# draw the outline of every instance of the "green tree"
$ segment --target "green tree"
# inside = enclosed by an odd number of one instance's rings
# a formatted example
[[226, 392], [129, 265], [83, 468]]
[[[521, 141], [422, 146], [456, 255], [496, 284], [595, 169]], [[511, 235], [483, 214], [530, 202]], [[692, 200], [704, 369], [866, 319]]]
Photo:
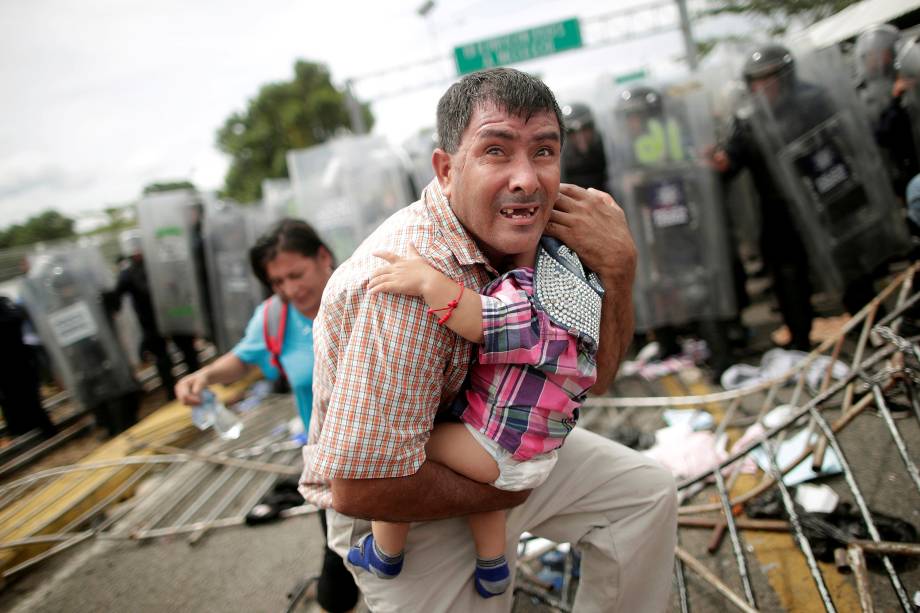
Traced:
[[75, 233], [73, 228], [74, 224], [73, 220], [53, 210], [48, 210], [30, 218], [22, 224], [15, 224], [0, 232], [0, 248], [5, 248], [73, 237]]
[[[294, 80], [263, 85], [257, 95], [249, 101], [247, 110], [231, 115], [217, 133], [217, 146], [231, 157], [231, 163], [225, 178], [224, 195], [240, 202], [249, 202], [260, 198], [262, 179], [287, 177], [286, 153], [290, 150], [304, 148], [324, 142], [350, 125], [345, 93], [335, 87], [325, 66], [305, 61], [297, 61], [294, 67]], [[362, 105], [362, 111], [367, 127], [372, 126], [373, 118], [367, 105]]]
[[151, 183], [144, 187], [143, 192], [144, 195], [160, 192], [170, 191], [183, 189], [196, 190], [194, 184], [187, 180], [179, 180], [181, 181], [159, 182]]
[[797, 23], [805, 26], [810, 25], [835, 13], [858, 1], [859, 0], [710, 0], [710, 8], [705, 11], [705, 15], [712, 15], [735, 14], [764, 19], [769, 25], [768, 30], [772, 35], [779, 35], [785, 32], [791, 23]]
[[137, 223], [135, 205], [130, 205], [105, 207], [104, 212], [107, 217], [107, 223], [86, 233], [87, 235], [106, 234], [136, 227]]

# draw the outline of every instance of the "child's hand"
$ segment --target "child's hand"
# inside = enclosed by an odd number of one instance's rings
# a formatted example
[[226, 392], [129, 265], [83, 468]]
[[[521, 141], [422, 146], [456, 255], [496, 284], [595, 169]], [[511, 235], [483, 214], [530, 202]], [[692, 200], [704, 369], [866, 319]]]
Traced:
[[394, 253], [386, 251], [373, 252], [373, 255], [387, 261], [388, 265], [383, 266], [375, 270], [368, 283], [368, 290], [371, 294], [383, 292], [412, 296], [422, 296], [427, 285], [438, 273], [418, 252], [414, 245], [410, 243], [408, 251], [408, 256], [404, 258]]

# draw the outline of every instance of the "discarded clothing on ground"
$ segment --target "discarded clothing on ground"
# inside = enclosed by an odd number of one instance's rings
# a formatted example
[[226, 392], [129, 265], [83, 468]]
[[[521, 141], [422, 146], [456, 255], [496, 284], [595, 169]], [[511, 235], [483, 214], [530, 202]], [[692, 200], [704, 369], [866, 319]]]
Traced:
[[[800, 351], [775, 348], [766, 352], [763, 356], [759, 367], [747, 364], [736, 364], [725, 370], [719, 382], [725, 390], [730, 390], [751, 387], [779, 378], [806, 358], [810, 354]], [[831, 362], [830, 358], [826, 356], [817, 356], [806, 369], [804, 375], [809, 389], [815, 392], [819, 389]], [[831, 369], [831, 381], [844, 378], [850, 370], [846, 364], [838, 360], [833, 362]], [[790, 378], [789, 383], [795, 382], [795, 378]]]
[[[842, 471], [841, 464], [836, 454], [832, 448], [827, 448], [820, 471], [816, 472], [812, 466], [812, 455], [807, 457], [784, 475], [783, 481], [787, 486], [795, 485], [822, 476], [838, 474]], [[818, 437], [817, 433], [810, 433], [807, 429], [803, 429], [785, 440], [775, 451], [776, 464], [783, 470], [805, 450], [809, 443], [817, 442]], [[750, 454], [764, 472], [770, 472], [770, 461], [765, 448], [761, 446], [753, 450]]]
[[666, 467], [678, 478], [688, 478], [710, 471], [729, 456], [724, 449], [724, 441], [719, 442], [713, 433], [706, 431], [695, 432], [686, 423], [661, 429], [656, 432], [656, 442], [655, 446], [643, 452]]
[[686, 425], [695, 431], [708, 430], [714, 426], [714, 418], [710, 412], [700, 409], [667, 409], [663, 412], [662, 417], [668, 426], [681, 425]]
[[682, 350], [680, 354], [674, 355], [659, 359], [661, 352], [660, 344], [656, 341], [647, 344], [638, 352], [635, 360], [623, 362], [619, 370], [620, 375], [625, 376], [638, 375], [649, 381], [657, 379], [669, 374], [676, 373], [693, 368], [702, 363], [709, 357], [710, 353], [705, 341], [697, 339], [689, 339], [681, 342]]

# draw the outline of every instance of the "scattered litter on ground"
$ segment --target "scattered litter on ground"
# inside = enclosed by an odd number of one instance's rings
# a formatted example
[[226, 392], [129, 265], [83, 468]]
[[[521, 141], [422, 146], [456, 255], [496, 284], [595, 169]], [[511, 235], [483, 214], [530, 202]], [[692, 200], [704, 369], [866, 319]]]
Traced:
[[[833, 449], [829, 447], [825, 453], [820, 472], [814, 471], [810, 457], [805, 459], [784, 475], [783, 481], [787, 486], [791, 486], [808, 481], [817, 477], [838, 474], [842, 472], [840, 461]], [[807, 429], [803, 429], [786, 440], [776, 449], [776, 464], [784, 467], [790, 465], [793, 460], [799, 457], [809, 444], [816, 441], [818, 434], [810, 433]], [[765, 449], [759, 447], [750, 453], [764, 472], [770, 472], [770, 462]]]
[[272, 382], [263, 379], [253, 383], [247, 391], [245, 397], [233, 405], [233, 408], [242, 413], [248, 412], [259, 406], [262, 402], [272, 391]]
[[711, 429], [714, 425], [714, 419], [711, 413], [707, 411], [699, 409], [693, 410], [668, 409], [663, 412], [662, 416], [668, 426], [685, 425], [694, 431], [707, 430]]
[[807, 512], [816, 512], [829, 513], [835, 509], [839, 501], [839, 497], [833, 489], [826, 485], [822, 484], [818, 485], [803, 483], [796, 488], [795, 501], [804, 508]]
[[694, 432], [687, 423], [661, 429], [656, 432], [656, 445], [644, 452], [667, 468], [678, 478], [687, 478], [711, 470], [728, 457], [723, 445], [718, 444], [714, 434], [706, 431]]
[[[729, 367], [722, 375], [720, 383], [724, 389], [731, 390], [755, 386], [780, 377], [810, 355], [801, 351], [776, 348], [766, 352], [763, 356], [759, 367], [747, 364], [737, 364]], [[831, 362], [830, 358], [826, 356], [818, 356], [805, 371], [806, 384], [812, 391], [818, 390]], [[848, 366], [839, 360], [834, 362], [831, 368], [831, 379], [836, 380], [844, 378], [849, 371]], [[790, 378], [789, 384], [793, 383], [795, 379]]]
[[705, 340], [695, 339], [681, 339], [681, 353], [659, 359], [661, 348], [659, 343], [654, 341], [646, 345], [638, 352], [635, 360], [623, 362], [619, 371], [622, 376], [632, 376], [637, 375], [649, 381], [657, 379], [669, 374], [680, 373], [690, 370], [696, 370], [696, 366], [704, 362], [711, 355]]

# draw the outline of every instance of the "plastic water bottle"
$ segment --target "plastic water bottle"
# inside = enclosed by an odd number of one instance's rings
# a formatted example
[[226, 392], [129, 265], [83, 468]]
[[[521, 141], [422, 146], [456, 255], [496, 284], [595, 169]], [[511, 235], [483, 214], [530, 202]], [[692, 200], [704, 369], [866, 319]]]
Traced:
[[221, 402], [217, 398], [214, 393], [209, 390], [205, 390], [201, 393], [202, 403], [193, 409], [192, 416], [193, 423], [202, 430], [211, 425], [221, 439], [228, 440], [238, 439], [243, 429], [242, 421]]
[[[212, 405], [205, 401], [204, 394], [202, 394], [202, 403], [192, 407], [192, 411], [191, 418], [194, 425], [200, 430], [204, 430], [211, 426], [214, 422], [214, 414]], [[205, 392], [209, 394], [211, 392]]]

